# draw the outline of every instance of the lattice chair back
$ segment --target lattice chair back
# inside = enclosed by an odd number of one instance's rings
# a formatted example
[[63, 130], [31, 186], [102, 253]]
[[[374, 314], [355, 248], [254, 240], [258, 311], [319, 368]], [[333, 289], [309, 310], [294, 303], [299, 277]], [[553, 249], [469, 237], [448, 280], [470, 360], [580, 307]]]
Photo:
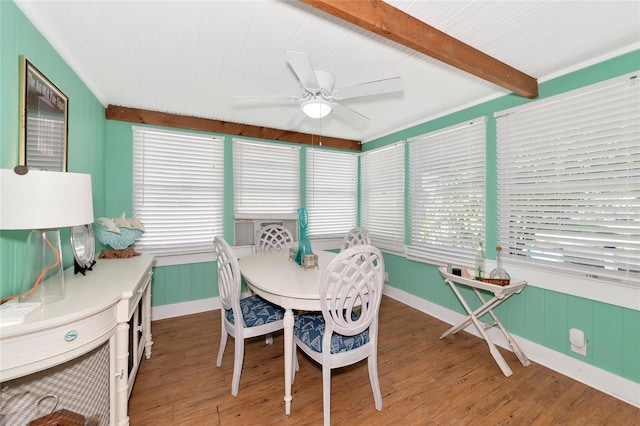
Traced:
[[269, 251], [288, 250], [293, 247], [294, 241], [293, 236], [287, 228], [280, 225], [272, 224], [262, 227], [259, 231], [259, 233], [256, 250], [259, 252], [264, 251]]
[[222, 237], [215, 237], [214, 242], [214, 248], [217, 259], [218, 280], [219, 294], [222, 311], [230, 309], [234, 310], [234, 315], [240, 314], [240, 308], [239, 304], [241, 288], [241, 279], [238, 262], [234, 252], [227, 242]]
[[366, 228], [362, 227], [356, 227], [352, 228], [344, 238], [342, 246], [341, 251], [354, 246], [359, 245], [370, 245], [371, 241], [369, 233]]
[[[382, 399], [377, 368], [378, 319], [384, 281], [384, 262], [381, 252], [372, 245], [356, 245], [341, 252], [332, 260], [322, 274], [320, 284], [320, 297], [321, 313], [302, 313], [295, 316], [294, 325], [294, 344], [322, 366], [323, 382], [323, 402], [324, 426], [330, 426], [331, 370], [353, 364], [367, 358], [369, 376], [376, 409], [382, 411]], [[292, 383], [295, 378], [295, 369], [292, 373]]]
[[326, 325], [324, 334], [328, 339], [324, 338], [322, 352], [328, 354], [332, 353], [332, 336], [334, 332], [344, 336], [356, 336], [369, 329], [369, 343], [377, 347], [377, 335], [378, 315], [384, 284], [384, 261], [381, 253], [376, 247], [369, 245], [357, 245], [341, 252], [329, 265], [322, 275], [320, 287], [320, 303]]
[[[268, 335], [283, 328], [284, 310], [270, 303], [255, 294], [241, 299], [241, 279], [238, 261], [232, 249], [223, 238], [215, 237], [214, 242], [214, 248], [217, 258], [218, 282], [221, 305], [221, 336], [216, 365], [221, 367], [227, 341], [228, 335], [234, 336], [234, 366], [232, 379], [231, 392], [234, 397], [238, 394], [241, 373], [244, 355], [244, 339], [257, 336]], [[267, 338], [267, 343], [272, 344], [272, 338]]]

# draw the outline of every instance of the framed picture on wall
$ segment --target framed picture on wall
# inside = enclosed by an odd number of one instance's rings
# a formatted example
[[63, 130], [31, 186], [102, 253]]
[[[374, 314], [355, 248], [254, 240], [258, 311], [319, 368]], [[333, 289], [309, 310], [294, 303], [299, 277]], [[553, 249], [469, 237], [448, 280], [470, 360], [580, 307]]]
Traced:
[[20, 56], [20, 139], [19, 159], [20, 165], [26, 165], [29, 169], [56, 171], [67, 171], [68, 119], [68, 97], [44, 75], [24, 56]]

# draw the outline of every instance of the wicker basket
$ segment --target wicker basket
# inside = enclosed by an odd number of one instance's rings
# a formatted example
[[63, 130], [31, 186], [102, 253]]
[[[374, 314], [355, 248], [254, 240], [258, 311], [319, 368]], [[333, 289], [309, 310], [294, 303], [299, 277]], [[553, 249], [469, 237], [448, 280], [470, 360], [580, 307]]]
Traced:
[[510, 279], [504, 279], [486, 278], [482, 278], [482, 281], [488, 283], [501, 286], [506, 286], [510, 284]]
[[85, 426], [85, 417], [81, 415], [65, 409], [61, 409], [43, 417], [34, 420], [29, 423], [29, 426]]

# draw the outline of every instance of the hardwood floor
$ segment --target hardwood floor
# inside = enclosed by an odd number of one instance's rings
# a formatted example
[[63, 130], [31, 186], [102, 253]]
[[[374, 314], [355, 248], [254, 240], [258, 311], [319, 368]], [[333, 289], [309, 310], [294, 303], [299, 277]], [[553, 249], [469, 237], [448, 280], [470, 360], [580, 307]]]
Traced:
[[[512, 352], [500, 349], [514, 373], [509, 379], [503, 375], [481, 339], [463, 331], [440, 341], [439, 336], [450, 326], [438, 320], [385, 296], [381, 304], [378, 365], [384, 410], [376, 412], [365, 361], [332, 372], [331, 420], [334, 425], [598, 425], [640, 425], [640, 410], [632, 406], [537, 364], [523, 367]], [[142, 361], [129, 404], [130, 425], [319, 425], [323, 422], [321, 370], [319, 366], [299, 352], [300, 369], [295, 378], [291, 416], [284, 415], [283, 332], [274, 335], [273, 346], [265, 345], [264, 338], [250, 339], [245, 344], [245, 356], [238, 397], [233, 397], [230, 392], [233, 363], [233, 338], [229, 339], [221, 368], [215, 366], [220, 336], [220, 311], [216, 311], [153, 322], [153, 357]]]

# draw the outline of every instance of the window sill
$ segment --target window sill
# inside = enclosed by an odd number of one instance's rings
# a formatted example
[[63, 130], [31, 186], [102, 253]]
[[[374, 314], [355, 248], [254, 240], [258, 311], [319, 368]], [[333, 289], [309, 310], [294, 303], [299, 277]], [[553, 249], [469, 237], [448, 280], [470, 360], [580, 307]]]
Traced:
[[[503, 261], [504, 267], [511, 276], [526, 280], [530, 286], [614, 305], [634, 310], [640, 311], [640, 287], [591, 278], [557, 272], [553, 272], [532, 267], [526, 267]], [[491, 270], [495, 265], [495, 261], [487, 261], [487, 270]]]

